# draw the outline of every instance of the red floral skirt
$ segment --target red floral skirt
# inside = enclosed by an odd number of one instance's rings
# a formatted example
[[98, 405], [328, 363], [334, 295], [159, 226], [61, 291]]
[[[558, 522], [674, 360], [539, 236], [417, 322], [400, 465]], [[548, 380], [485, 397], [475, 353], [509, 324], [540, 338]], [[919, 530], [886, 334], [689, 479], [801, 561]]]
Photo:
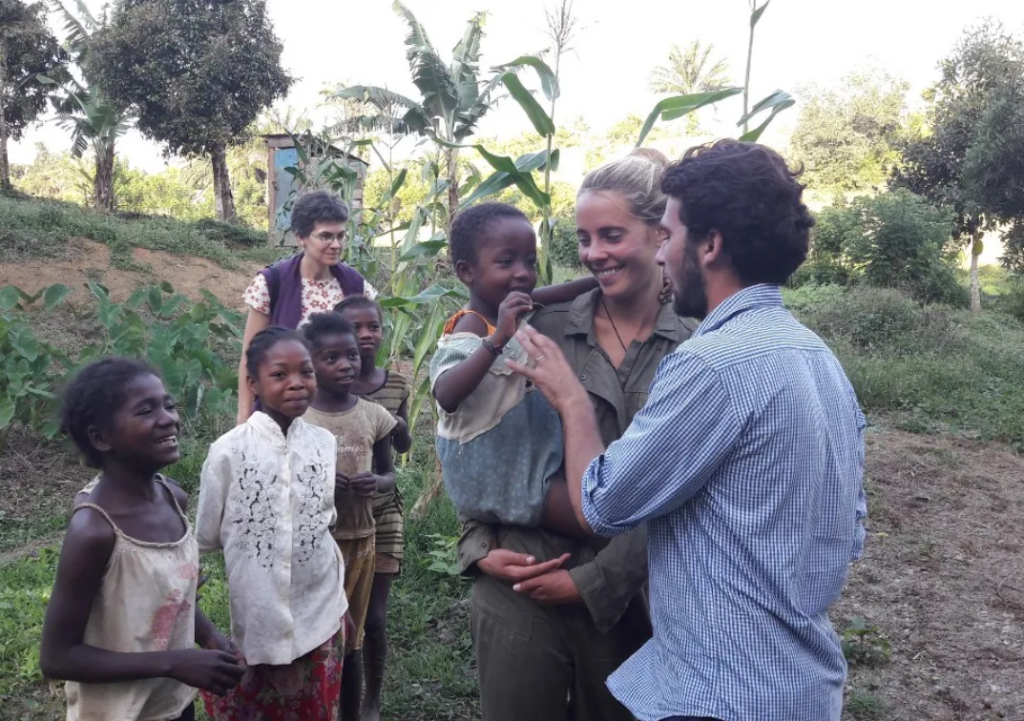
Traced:
[[227, 695], [222, 697], [201, 690], [201, 694], [207, 714], [216, 721], [338, 721], [339, 700], [344, 656], [344, 631], [340, 630], [329, 640], [313, 651], [287, 665], [281, 666], [263, 665], [249, 666], [240, 683]]

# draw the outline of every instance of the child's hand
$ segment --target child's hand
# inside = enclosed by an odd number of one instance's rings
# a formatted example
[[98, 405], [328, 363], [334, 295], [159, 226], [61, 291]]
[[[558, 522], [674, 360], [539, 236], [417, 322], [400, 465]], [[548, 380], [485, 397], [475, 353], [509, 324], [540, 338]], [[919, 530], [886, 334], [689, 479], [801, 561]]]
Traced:
[[202, 648], [209, 650], [217, 650], [226, 652], [234, 656], [244, 663], [244, 660], [240, 651], [231, 639], [227, 637], [219, 631], [214, 630], [207, 639]]
[[378, 475], [367, 472], [354, 475], [349, 481], [349, 487], [351, 491], [360, 496], [365, 498], [374, 496], [377, 491], [378, 485]]
[[520, 292], [513, 292], [501, 303], [498, 310], [497, 329], [491, 340], [497, 345], [501, 346], [508, 342], [515, 334], [523, 317], [533, 309], [533, 300], [528, 294]]
[[351, 481], [349, 477], [343, 473], [337, 471], [335, 485], [336, 491], [346, 491], [350, 490], [350, 485]]
[[206, 690], [222, 696], [235, 687], [246, 672], [239, 657], [222, 650], [188, 649], [170, 652], [171, 658], [169, 676], [186, 685]]

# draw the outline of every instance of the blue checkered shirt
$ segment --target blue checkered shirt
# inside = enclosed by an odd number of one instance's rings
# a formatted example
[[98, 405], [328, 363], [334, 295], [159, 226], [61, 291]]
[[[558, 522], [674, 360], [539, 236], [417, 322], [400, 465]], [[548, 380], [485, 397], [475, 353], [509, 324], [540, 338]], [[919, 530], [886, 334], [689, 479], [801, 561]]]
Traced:
[[779, 287], [759, 284], [736, 293], [710, 313], [690, 340], [661, 362], [647, 402], [624, 435], [590, 465], [583, 477], [583, 512], [593, 530], [606, 536], [624, 533], [647, 521], [653, 638], [607, 680], [612, 693], [641, 721], [655, 721], [676, 715], [718, 718], [727, 721], [840, 721], [847, 665], [826, 611], [844, 589], [849, 563], [863, 552], [866, 506], [863, 492], [864, 418], [844, 371], [828, 347], [784, 308]]

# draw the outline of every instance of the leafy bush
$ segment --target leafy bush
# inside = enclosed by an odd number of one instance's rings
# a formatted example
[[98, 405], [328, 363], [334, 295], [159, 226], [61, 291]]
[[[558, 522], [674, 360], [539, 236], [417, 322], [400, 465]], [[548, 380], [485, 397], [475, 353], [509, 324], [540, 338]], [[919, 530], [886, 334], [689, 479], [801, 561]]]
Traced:
[[895, 289], [860, 287], [838, 294], [833, 290], [817, 290], [818, 296], [803, 308], [805, 319], [817, 332], [833, 341], [844, 341], [861, 350], [880, 349], [887, 353], [899, 355], [912, 355], [928, 352], [948, 352], [963, 345], [964, 341], [962, 330], [951, 319], [951, 309], [939, 305], [924, 306]]
[[13, 423], [20, 423], [51, 439], [59, 432], [55, 367], [62, 369], [67, 377], [84, 364], [110, 354], [144, 358], [161, 371], [169, 391], [178, 400], [186, 422], [227, 417], [232, 413], [237, 379], [234, 362], [240, 351], [242, 315], [226, 308], [211, 294], [203, 290], [204, 302], [192, 303], [166, 283], [137, 289], [124, 304], [113, 303], [106, 288], [93, 282], [87, 284], [95, 307], [85, 312], [97, 325], [96, 340], [71, 357], [37, 338], [32, 329], [30, 307], [42, 300], [44, 311], [52, 311], [65, 302], [72, 290], [60, 284], [48, 287], [31, 296], [10, 285], [0, 290], [0, 449]]
[[575, 219], [567, 215], [558, 215], [553, 220], [553, 230], [551, 248], [551, 256], [553, 262], [564, 267], [573, 268], [582, 268], [579, 258], [578, 249], [579, 244]]
[[1004, 440], [1024, 450], [1024, 376], [1020, 372], [1020, 358], [1024, 351], [1024, 325], [1000, 312], [973, 313], [939, 305], [923, 305], [895, 290], [857, 286], [838, 293], [827, 287], [786, 290], [787, 301], [804, 323], [820, 334], [834, 349], [852, 383], [865, 410], [897, 412], [897, 421], [909, 430], [965, 429], [983, 438]]
[[891, 192], [846, 200], [840, 199], [817, 215], [817, 224], [812, 233], [812, 245], [807, 264], [796, 275], [791, 285], [797, 286], [808, 283], [845, 285], [860, 282], [875, 287], [901, 289], [921, 302], [966, 306], [969, 300], [967, 289], [961, 284], [957, 271], [958, 248], [951, 243], [952, 219], [948, 212], [935, 208], [919, 197], [903, 188]]

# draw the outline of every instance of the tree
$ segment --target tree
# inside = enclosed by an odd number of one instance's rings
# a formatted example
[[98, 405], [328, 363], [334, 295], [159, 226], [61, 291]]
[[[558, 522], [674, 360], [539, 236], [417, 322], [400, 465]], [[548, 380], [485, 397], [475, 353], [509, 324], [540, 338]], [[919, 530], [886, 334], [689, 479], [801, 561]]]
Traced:
[[941, 63], [941, 79], [925, 94], [930, 103], [924, 128], [900, 145], [904, 163], [895, 171], [894, 182], [953, 210], [955, 219], [954, 236], [969, 247], [971, 262], [971, 310], [980, 309], [980, 286], [978, 259], [982, 251], [982, 233], [1009, 228], [1008, 237], [1014, 239], [1024, 231], [1024, 132], [1020, 126], [1024, 116], [1024, 44], [1004, 30], [1001, 24], [990, 20], [966, 31], [951, 56]]
[[43, 3], [25, 4], [19, 0], [0, 0], [0, 190], [11, 190], [8, 144], [10, 139], [19, 140], [24, 130], [45, 110], [51, 83], [63, 80], [68, 59], [47, 26]]
[[850, 74], [837, 88], [814, 88], [801, 94], [808, 98], [801, 108], [791, 142], [791, 152], [794, 160], [801, 162], [805, 168], [804, 179], [812, 188], [840, 192], [863, 190], [884, 184], [899, 159], [897, 143], [905, 108], [905, 97], [910, 85], [882, 71], [869, 71]]
[[[669, 52], [669, 65], [656, 67], [652, 73], [651, 88], [654, 92], [684, 95], [721, 90], [729, 86], [728, 65], [724, 59], [712, 60], [711, 56], [714, 50], [713, 43], [703, 47], [699, 40], [694, 40], [684, 48], [674, 44]], [[693, 112], [687, 118], [687, 132], [691, 135], [698, 135], [701, 131], [697, 113]]]
[[[127, 132], [131, 124], [129, 117], [111, 101], [96, 82], [70, 76], [62, 92], [52, 98], [59, 124], [71, 134], [72, 144], [71, 155], [76, 158], [82, 157], [88, 147], [92, 146], [95, 159], [93, 178], [93, 205], [97, 210], [112, 211], [116, 204], [114, 192], [115, 152], [117, 140]], [[92, 36], [105, 25], [107, 18], [94, 16], [82, 0], [76, 0], [79, 15], [72, 14], [59, 0], [53, 0], [52, 7], [65, 21], [64, 47], [79, 68], [84, 66]]]
[[141, 133], [165, 145], [168, 152], [207, 157], [211, 160], [217, 218], [227, 221], [236, 217], [227, 158], [227, 147], [246, 142], [246, 132], [262, 111], [285, 94], [293, 81], [280, 65], [282, 47], [266, 14], [265, 0], [119, 0], [108, 26], [96, 34], [86, 62], [86, 74], [96, 79], [119, 106], [133, 110]]

